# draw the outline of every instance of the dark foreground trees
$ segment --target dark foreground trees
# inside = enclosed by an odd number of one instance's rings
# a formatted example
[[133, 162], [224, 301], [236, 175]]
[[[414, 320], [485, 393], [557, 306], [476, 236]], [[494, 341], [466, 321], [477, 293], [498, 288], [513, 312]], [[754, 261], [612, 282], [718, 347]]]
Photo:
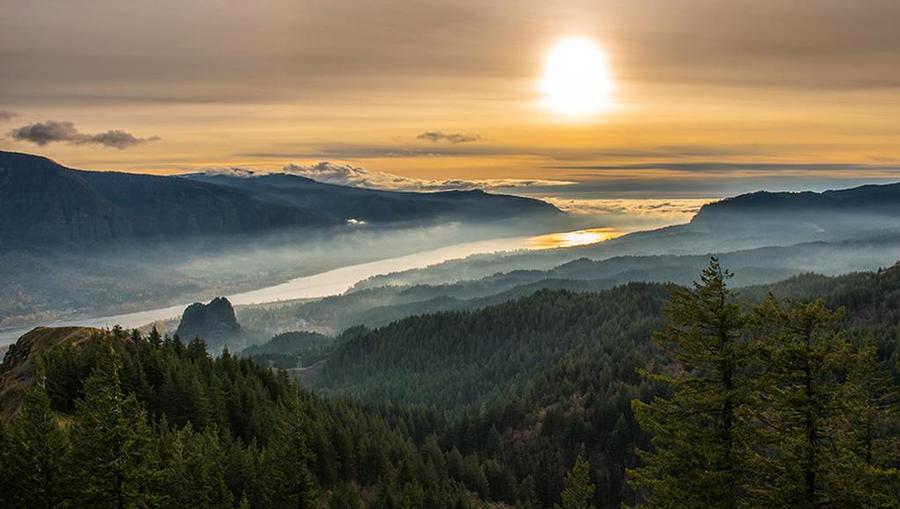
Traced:
[[77, 348], [62, 347], [43, 353], [41, 374], [29, 388], [18, 418], [7, 427], [0, 427], [0, 508], [216, 508], [251, 507], [270, 508], [357, 507], [363, 492], [371, 506], [383, 496], [390, 501], [382, 507], [430, 507], [451, 509], [470, 507], [470, 499], [464, 487], [447, 473], [445, 453], [426, 439], [442, 427], [442, 419], [432, 412], [392, 407], [367, 407], [345, 399], [324, 400], [303, 392], [284, 375], [226, 353], [214, 360], [197, 341], [186, 346], [176, 339], [144, 338], [115, 331], [98, 335]]
[[634, 401], [635, 414], [642, 426], [653, 434], [653, 448], [642, 453], [643, 465], [630, 472], [632, 486], [638, 491], [639, 508], [779, 507], [799, 509], [900, 507], [900, 476], [895, 459], [873, 457], [875, 439], [888, 450], [896, 446], [897, 437], [889, 416], [897, 416], [894, 384], [876, 361], [871, 348], [854, 349], [835, 327], [841, 315], [820, 302], [785, 304], [771, 296], [748, 312], [742, 311], [726, 284], [729, 275], [714, 258], [692, 290], [679, 290], [674, 294], [668, 315], [669, 324], [656, 340], [662, 350], [668, 353], [672, 362], [656, 372], [646, 373], [647, 378], [666, 387], [668, 393], [649, 402]]
[[[202, 342], [113, 330], [72, 347], [61, 344], [33, 357], [42, 366], [15, 421], [0, 427], [0, 507], [200, 507], [463, 508], [467, 507], [574, 508], [616, 509], [623, 504], [663, 508], [735, 507], [810, 508], [897, 507], [900, 422], [896, 366], [900, 313], [900, 271], [825, 279], [832, 290], [823, 289], [818, 279], [801, 279], [779, 288], [801, 294], [804, 304], [756, 296], [757, 306], [735, 297], [727, 287], [727, 273], [714, 262], [694, 288], [675, 291], [666, 323], [661, 318], [668, 291], [661, 285], [631, 284], [600, 294], [542, 291], [522, 300], [483, 310], [406, 319], [401, 344], [381, 340], [378, 354], [386, 361], [406, 358], [420, 373], [404, 373], [398, 386], [416, 390], [444, 383], [430, 398], [453, 393], [462, 401], [478, 395], [466, 391], [500, 381], [508, 387], [451, 414], [374, 399], [364, 404], [336, 394], [327, 398], [302, 391], [285, 375], [226, 352], [216, 359], [208, 355]], [[416, 354], [415, 339], [427, 337], [458, 350], [452, 370], [439, 350]], [[820, 303], [807, 303], [812, 295], [825, 295], [829, 303], [846, 306], [846, 318]], [[487, 365], [478, 343], [502, 335]], [[370, 340], [398, 332], [396, 326], [370, 332]], [[370, 378], [372, 390], [390, 387]], [[432, 378], [442, 358], [444, 375]], [[648, 337], [658, 329], [655, 349]], [[480, 369], [460, 370], [474, 361]]]

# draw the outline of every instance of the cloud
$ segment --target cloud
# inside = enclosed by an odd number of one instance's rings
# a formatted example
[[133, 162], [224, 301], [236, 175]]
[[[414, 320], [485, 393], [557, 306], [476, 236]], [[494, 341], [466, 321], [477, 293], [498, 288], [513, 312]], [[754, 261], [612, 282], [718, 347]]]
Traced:
[[445, 180], [417, 179], [379, 171], [371, 171], [364, 168], [328, 162], [320, 162], [313, 165], [288, 164], [282, 169], [286, 173], [303, 176], [320, 182], [338, 185], [375, 189], [414, 191], [441, 191], [483, 189], [487, 190], [510, 189], [544, 186], [560, 186], [573, 185], [574, 182], [558, 180], [526, 179], [491, 179], [473, 180], [457, 179]]
[[238, 178], [249, 178], [262, 175], [263, 174], [252, 169], [240, 167], [226, 167], [222, 168], [209, 168], [203, 169], [202, 173], [209, 176], [224, 176]]
[[8, 121], [17, 116], [17, 113], [10, 111], [0, 110], [0, 121]]
[[452, 143], [464, 143], [477, 141], [481, 139], [481, 135], [473, 134], [453, 133], [449, 134], [438, 131], [427, 131], [417, 136], [417, 139], [426, 140], [433, 142], [439, 142], [446, 141]]
[[707, 198], [693, 199], [572, 199], [556, 197], [542, 197], [542, 199], [551, 203], [562, 210], [588, 215], [623, 214], [629, 215], [667, 217], [683, 219], [692, 217], [702, 206], [715, 200]]
[[66, 142], [77, 145], [96, 144], [116, 148], [121, 150], [136, 145], [159, 140], [156, 136], [148, 138], [140, 138], [128, 132], [121, 130], [109, 130], [105, 132], [93, 134], [82, 133], [78, 131], [73, 122], [48, 120], [44, 122], [38, 122], [13, 129], [10, 133], [13, 139], [31, 142], [41, 146], [56, 142]]
[[664, 162], [629, 164], [575, 165], [560, 166], [556, 168], [569, 170], [622, 171], [631, 172], [637, 170], [667, 170], [696, 173], [757, 172], [767, 173], [774, 172], [820, 173], [869, 171], [878, 172], [900, 172], [900, 166], [875, 164], [833, 163], [785, 163], [721, 162], [671, 162]]
[[575, 199], [556, 196], [546, 196], [536, 195], [536, 197], [555, 206], [565, 212], [593, 220], [594, 224], [602, 224], [624, 232], [656, 228], [674, 224], [688, 223], [702, 206], [717, 200], [708, 198], [674, 199]]

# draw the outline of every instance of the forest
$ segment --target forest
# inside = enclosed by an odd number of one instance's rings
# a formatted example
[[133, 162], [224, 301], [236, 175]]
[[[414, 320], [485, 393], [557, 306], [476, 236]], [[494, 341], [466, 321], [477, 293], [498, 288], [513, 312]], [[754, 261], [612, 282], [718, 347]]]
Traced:
[[358, 328], [332, 341], [312, 334], [287, 335], [253, 355], [281, 355], [278, 343], [293, 351], [281, 360], [296, 363], [296, 355], [327, 355], [320, 369], [297, 381], [267, 361], [231, 354], [209, 355], [203, 342], [115, 328], [78, 345], [61, 345], [39, 353], [36, 375], [15, 418], [0, 430], [0, 504], [4, 507], [465, 507], [580, 508], [899, 507], [900, 477], [900, 268], [835, 277], [804, 275], [771, 285], [731, 290], [729, 273], [714, 258], [691, 287], [633, 283], [595, 294], [545, 290], [526, 297], [482, 309], [414, 316], [375, 330]]

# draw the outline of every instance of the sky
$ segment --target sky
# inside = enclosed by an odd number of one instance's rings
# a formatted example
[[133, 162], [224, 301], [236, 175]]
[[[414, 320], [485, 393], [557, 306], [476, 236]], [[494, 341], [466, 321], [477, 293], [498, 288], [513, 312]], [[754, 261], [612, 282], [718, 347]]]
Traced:
[[[731, 0], [629, 1], [441, 0], [157, 0], [151, 3], [102, 0], [0, 0], [0, 149], [43, 154], [71, 167], [171, 174], [214, 168], [284, 169], [347, 184], [427, 190], [473, 186], [544, 197], [561, 206], [590, 213], [620, 207], [640, 213], [686, 213], [709, 199], [760, 189], [779, 190], [822, 189], [900, 180], [900, 3], [895, 0]], [[569, 116], [547, 110], [540, 85], [549, 51], [570, 36], [592, 40], [604, 55], [611, 83], [608, 105], [593, 115]]]

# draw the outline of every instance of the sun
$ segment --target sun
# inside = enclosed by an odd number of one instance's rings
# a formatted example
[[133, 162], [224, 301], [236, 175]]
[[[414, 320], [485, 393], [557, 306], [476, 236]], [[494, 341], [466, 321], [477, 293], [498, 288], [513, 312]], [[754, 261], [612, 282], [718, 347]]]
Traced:
[[547, 56], [543, 78], [541, 84], [541, 90], [544, 95], [544, 105], [547, 109], [564, 115], [579, 116], [591, 115], [602, 111], [609, 105], [612, 86], [612, 82], [603, 53], [591, 39], [574, 37], [565, 39], [556, 44]]

